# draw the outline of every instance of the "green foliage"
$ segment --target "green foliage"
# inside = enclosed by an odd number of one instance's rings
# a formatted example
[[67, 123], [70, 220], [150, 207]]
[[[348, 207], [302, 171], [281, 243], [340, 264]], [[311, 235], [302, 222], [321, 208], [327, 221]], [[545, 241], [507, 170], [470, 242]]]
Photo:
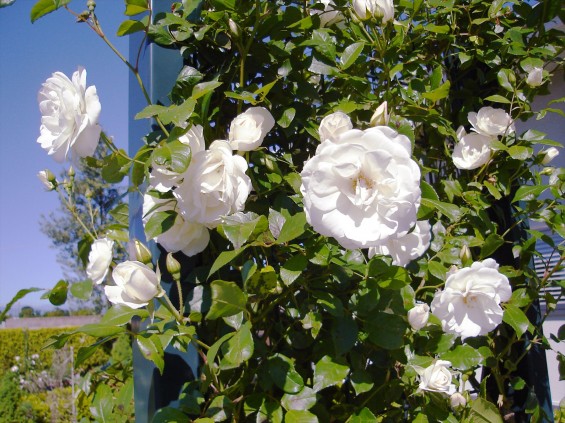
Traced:
[[[18, 364], [15, 357], [28, 357], [34, 354], [38, 354], [41, 363], [43, 363], [45, 369], [50, 368], [55, 351], [42, 348], [47, 344], [50, 337], [60, 335], [73, 330], [73, 328], [61, 328], [59, 329], [38, 329], [34, 330], [14, 329], [4, 329], [0, 330], [0, 372], [8, 372], [11, 367]], [[100, 348], [96, 353], [85, 362], [82, 369], [85, 369], [101, 365], [107, 361], [109, 357], [107, 353]], [[84, 335], [74, 337], [69, 341], [68, 346], [74, 348], [75, 352], [92, 342], [92, 339]]]

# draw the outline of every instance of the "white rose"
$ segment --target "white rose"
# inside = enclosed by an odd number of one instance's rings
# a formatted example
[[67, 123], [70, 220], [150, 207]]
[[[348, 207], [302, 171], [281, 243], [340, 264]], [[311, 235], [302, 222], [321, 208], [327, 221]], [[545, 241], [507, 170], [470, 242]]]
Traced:
[[340, 111], [338, 111], [324, 117], [321, 122], [318, 130], [321, 143], [326, 140], [336, 141], [337, 136], [342, 133], [352, 129], [353, 127], [351, 120], [348, 115]]
[[542, 85], [543, 81], [543, 71], [542, 67], [532, 67], [528, 72], [527, 78], [526, 79], [526, 83], [530, 86], [532, 87], [536, 87]]
[[450, 400], [451, 407], [454, 409], [459, 407], [463, 407], [467, 404], [467, 400], [466, 399], [461, 393], [457, 392], [456, 392], [451, 395]]
[[316, 2], [324, 5], [324, 10], [312, 9], [310, 13], [319, 15], [320, 21], [320, 27], [327, 27], [337, 23], [345, 19], [342, 13], [334, 8], [335, 4], [332, 0], [319, 0]]
[[98, 145], [101, 129], [98, 123], [101, 107], [95, 86], [86, 87], [86, 72], [82, 67], [74, 73], [71, 80], [61, 72], [56, 72], [43, 84], [38, 96], [39, 107], [42, 116], [41, 120], [40, 135], [37, 141], [57, 162], [64, 162], [70, 153], [75, 158], [91, 156]]
[[105, 285], [104, 289], [109, 301], [114, 304], [123, 304], [133, 308], [140, 308], [148, 304], [153, 298], [162, 296], [164, 292], [160, 285], [159, 276], [152, 269], [140, 262], [136, 261], [126, 261], [117, 265], [111, 274], [116, 286]]
[[553, 159], [559, 155], [559, 151], [555, 147], [551, 147], [546, 150], [541, 151], [541, 154], [543, 154], [542, 164], [545, 165], [549, 164]]
[[509, 300], [512, 293], [508, 278], [498, 271], [498, 264], [492, 259], [487, 259], [481, 262], [475, 262], [469, 267], [457, 270], [449, 274], [443, 290], [436, 293], [431, 304], [432, 313], [440, 319], [444, 332], [459, 335], [463, 339], [480, 335], [484, 335], [496, 328], [502, 322], [503, 312], [500, 303]]
[[479, 134], [489, 137], [495, 137], [502, 135], [513, 133], [515, 129], [512, 118], [504, 110], [490, 107], [482, 107], [477, 113], [473, 112], [468, 113], [468, 119], [472, 126], [472, 129]]
[[[182, 175], [172, 171], [165, 166], [159, 164], [154, 161], [151, 164], [152, 170], [150, 176], [150, 184], [157, 190], [161, 192], [165, 192], [170, 190], [174, 187], [179, 184], [182, 179]], [[190, 147], [191, 155], [193, 156], [197, 153], [205, 149], [205, 142], [203, 132], [203, 127], [200, 125], [194, 125], [183, 135], [178, 138], [180, 142]]]
[[326, 140], [318, 146], [315, 156], [307, 161], [301, 174], [302, 178], [301, 191], [304, 197], [304, 207], [307, 220], [319, 234], [335, 238], [344, 248], [350, 249], [371, 247], [382, 244], [390, 238], [395, 238], [406, 234], [416, 224], [416, 214], [421, 200], [420, 183], [420, 170], [416, 162], [411, 159], [411, 144], [408, 138], [387, 127], [375, 127], [364, 130], [351, 130], [343, 133], [334, 141]]
[[384, 126], [388, 125], [390, 116], [388, 113], [388, 105], [387, 101], [385, 101], [379, 105], [372, 116], [370, 122], [370, 126]]
[[233, 150], [244, 151], [250, 151], [256, 149], [261, 145], [266, 135], [273, 127], [275, 123], [274, 119], [269, 111], [263, 107], [252, 107], [236, 117], [231, 123], [229, 133], [229, 142]]
[[407, 315], [408, 321], [410, 325], [413, 329], [417, 331], [421, 329], [427, 325], [429, 319], [429, 315], [430, 307], [426, 304], [416, 304], [413, 308], [408, 311]]
[[115, 242], [107, 238], [102, 238], [96, 240], [92, 243], [88, 258], [88, 262], [86, 270], [87, 275], [95, 284], [101, 284], [105, 279], [112, 261], [113, 255], [112, 249]]
[[471, 133], [467, 134], [464, 130], [458, 130], [457, 134], [460, 140], [455, 144], [452, 156], [453, 161], [455, 166], [460, 169], [471, 170], [481, 167], [489, 161], [491, 156], [491, 145], [493, 138], [488, 136], [477, 133]]
[[371, 247], [368, 252], [369, 258], [375, 255], [390, 255], [393, 259], [392, 264], [398, 266], [404, 266], [423, 255], [430, 246], [431, 236], [431, 225], [426, 221], [418, 221], [411, 232], [403, 236], [396, 238], [390, 238], [384, 243], [375, 247]]
[[[178, 213], [172, 227], [153, 239], [163, 247], [168, 252], [173, 252], [181, 251], [188, 256], [192, 256], [204, 250], [207, 246], [209, 242], [209, 231], [204, 225], [187, 221]], [[174, 199], [159, 199], [148, 194], [144, 194], [143, 215], [142, 221], [145, 226], [154, 213], [159, 212], [177, 209], [177, 201]]]
[[394, 5], [392, 0], [353, 0], [352, 4], [355, 13], [359, 19], [366, 20], [372, 17], [378, 18], [382, 18], [382, 22], [388, 22], [394, 18]]
[[43, 171], [38, 172], [37, 176], [44, 186], [47, 191], [51, 191], [55, 189], [56, 187], [55, 182], [56, 184], [56, 180], [54, 176], [51, 171], [47, 170], [43, 170]]
[[245, 203], [252, 187], [250, 178], [245, 174], [248, 166], [246, 161], [242, 156], [234, 155], [228, 141], [218, 140], [213, 142], [208, 150], [202, 151], [193, 156], [188, 169], [184, 175], [183, 181], [174, 192], [182, 215], [185, 220], [202, 224], [210, 228], [217, 227], [223, 217], [243, 210]]
[[423, 368], [415, 367], [420, 377], [419, 390], [424, 390], [436, 392], [446, 393], [451, 389], [453, 389], [452, 380], [452, 375], [449, 369], [451, 366], [451, 362], [443, 360], [436, 360], [433, 364], [424, 369]]
[[19, 367], [16, 365], [15, 365], [11, 367], [11, 371], [15, 373], [19, 371]]

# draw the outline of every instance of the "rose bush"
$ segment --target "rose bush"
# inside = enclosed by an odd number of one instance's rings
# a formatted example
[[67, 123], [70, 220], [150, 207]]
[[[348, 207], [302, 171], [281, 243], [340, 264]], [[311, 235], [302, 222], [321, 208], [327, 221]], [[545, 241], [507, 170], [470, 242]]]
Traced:
[[[551, 406], [541, 379], [526, 377], [530, 350], [538, 361], [550, 344], [540, 327], [547, 314], [534, 316], [542, 297], [551, 310], [558, 300], [544, 288], [561, 289], [563, 284], [554, 278], [565, 260], [562, 243], [549, 237], [563, 234], [563, 198], [565, 170], [547, 166], [560, 145], [534, 129], [522, 133], [516, 122], [553, 113], [556, 106], [534, 112], [532, 101], [550, 85], [542, 83], [562, 66], [563, 31], [545, 25], [558, 16], [558, 1], [525, 2], [289, 1], [282, 2], [217, 0], [176, 2], [158, 14], [143, 0], [126, 0], [127, 21], [118, 29], [119, 35], [135, 34], [142, 47], [147, 40], [180, 56], [178, 75], [166, 100], [151, 98], [142, 76], [139, 50], [126, 62], [149, 102], [135, 117], [151, 119], [151, 128], [132, 157], [114, 147], [111, 138], [101, 134], [110, 151], [102, 157], [84, 159], [112, 183], [129, 176], [130, 207], [112, 210], [114, 220], [86, 235], [79, 247], [83, 261], [100, 236], [125, 244], [130, 228], [127, 216], [140, 219], [145, 233], [136, 232], [139, 221], [131, 222], [136, 238], [127, 261], [111, 265], [113, 278], [104, 286], [112, 305], [100, 324], [81, 329], [104, 337], [78, 354], [80, 359], [118, 333], [131, 333], [136, 348], [162, 372], [175, 370], [165, 349], [175, 349], [198, 364], [197, 376], [177, 391], [159, 390], [160, 378], [150, 380], [169, 405], [157, 410], [152, 421], [271, 421], [275, 422], [482, 421], [502, 422], [504, 418], [551, 420]], [[542, 276], [528, 265], [541, 254], [536, 244], [546, 240], [556, 261], [546, 261]], [[111, 44], [89, 1], [89, 11], [76, 16]], [[72, 190], [72, 179], [59, 181], [46, 178], [60, 194]], [[57, 301], [68, 292], [64, 280], [47, 295]], [[529, 219], [547, 225], [545, 232], [522, 227]], [[137, 333], [127, 324], [134, 315], [146, 320]], [[52, 11], [39, 2], [33, 17]], [[158, 258], [155, 241], [169, 254]], [[67, 338], [58, 337], [53, 345], [62, 345]]]

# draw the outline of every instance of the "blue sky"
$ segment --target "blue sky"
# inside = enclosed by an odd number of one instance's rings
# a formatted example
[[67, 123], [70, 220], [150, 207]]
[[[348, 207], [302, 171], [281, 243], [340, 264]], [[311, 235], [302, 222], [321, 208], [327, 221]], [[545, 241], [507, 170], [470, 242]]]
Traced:
[[[29, 14], [35, 0], [17, 0], [12, 6], [0, 9], [0, 264], [0, 308], [14, 296], [19, 289], [32, 287], [51, 288], [64, 275], [56, 260], [56, 251], [50, 247], [50, 240], [40, 231], [39, 220], [41, 215], [56, 210], [59, 204], [56, 192], [46, 192], [36, 176], [39, 171], [47, 168], [57, 175], [64, 167], [49, 157], [36, 141], [39, 134], [40, 116], [37, 103], [37, 93], [44, 81], [55, 71], [61, 71], [70, 76], [80, 64], [87, 70], [87, 85], [96, 85], [102, 108], [100, 122], [106, 133], [115, 137], [115, 143], [125, 148], [127, 141], [128, 69], [87, 25], [76, 23], [74, 17], [63, 9], [50, 14], [31, 24]], [[127, 58], [129, 40], [114, 35], [121, 21], [125, 19], [123, 1], [111, 0], [98, 0], [96, 11], [106, 34]], [[49, 304], [44, 300], [39, 300], [40, 294], [33, 294], [20, 301], [17, 306]], [[69, 5], [77, 12], [82, 11], [87, 1], [75, 0]]]

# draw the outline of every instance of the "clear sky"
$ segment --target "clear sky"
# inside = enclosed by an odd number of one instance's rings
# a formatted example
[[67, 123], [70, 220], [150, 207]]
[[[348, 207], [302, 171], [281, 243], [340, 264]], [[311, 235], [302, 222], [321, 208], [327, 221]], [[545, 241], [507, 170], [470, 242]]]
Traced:
[[[100, 122], [106, 134], [114, 136], [117, 146], [126, 147], [127, 140], [128, 69], [87, 25], [77, 23], [70, 13], [62, 9], [48, 15], [31, 24], [29, 14], [35, 0], [18, 0], [11, 6], [0, 9], [0, 306], [0, 310], [20, 289], [32, 287], [51, 288], [64, 275], [56, 260], [56, 251], [50, 247], [50, 240], [40, 231], [39, 220], [41, 215], [56, 210], [59, 204], [56, 192], [46, 192], [36, 175], [39, 171], [47, 168], [57, 175], [64, 167], [48, 156], [36, 141], [39, 134], [40, 118], [37, 101], [37, 94], [43, 82], [55, 71], [61, 71], [70, 77], [80, 64], [87, 70], [87, 85], [96, 85], [102, 108]], [[124, 2], [117, 0], [98, 0], [96, 11], [105, 32], [126, 58], [128, 53], [128, 40], [114, 35], [123, 19]], [[39, 300], [40, 294], [32, 294], [20, 301], [17, 306], [48, 304], [46, 300]], [[73, 0], [70, 5], [78, 13], [85, 8], [86, 0]]]

